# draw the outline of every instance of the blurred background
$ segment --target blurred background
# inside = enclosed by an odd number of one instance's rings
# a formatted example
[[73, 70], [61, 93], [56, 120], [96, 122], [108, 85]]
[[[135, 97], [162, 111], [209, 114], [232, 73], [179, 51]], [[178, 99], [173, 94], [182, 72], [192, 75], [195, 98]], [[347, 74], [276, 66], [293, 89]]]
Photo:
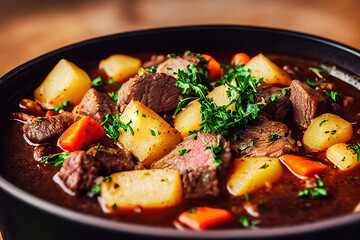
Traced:
[[219, 1], [205, 0], [109, 0], [102, 1], [97, 0], [0, 0], [0, 76], [20, 64], [49, 51], [79, 41], [103, 35], [140, 29], [169, 26], [204, 24], [237, 24], [273, 27], [294, 30], [326, 37], [360, 49], [360, 0], [223, 0]]

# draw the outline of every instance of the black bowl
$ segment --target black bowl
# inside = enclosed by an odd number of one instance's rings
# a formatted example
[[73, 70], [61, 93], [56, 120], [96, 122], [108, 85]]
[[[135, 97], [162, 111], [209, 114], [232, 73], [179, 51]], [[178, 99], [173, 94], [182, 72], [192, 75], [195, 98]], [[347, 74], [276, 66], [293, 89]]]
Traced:
[[[21, 98], [32, 91], [43, 80], [54, 65], [62, 58], [69, 60], [77, 64], [88, 61], [104, 58], [114, 53], [167, 52], [177, 52], [187, 50], [206, 52], [210, 50], [227, 50], [247, 52], [280, 53], [315, 59], [329, 64], [333, 64], [354, 75], [360, 76], [360, 51], [333, 41], [310, 35], [290, 31], [266, 28], [240, 26], [216, 25], [214, 26], [196, 26], [156, 29], [124, 33], [102, 37], [78, 43], [56, 50], [32, 60], [14, 69], [0, 79], [0, 124], [5, 121], [10, 111]], [[5, 239], [135, 239], [142, 238], [151, 239], [168, 238], [205, 239], [255, 239], [259, 238], [274, 239], [284, 238], [301, 239], [332, 239], [336, 238], [349, 239], [358, 239], [360, 231], [360, 214], [349, 214], [308, 224], [292, 226], [268, 228], [256, 230], [221, 230], [200, 232], [188, 231], [179, 231], [174, 229], [153, 227], [131, 224], [109, 220], [73, 211], [42, 200], [18, 188], [0, 175], [0, 229]]]

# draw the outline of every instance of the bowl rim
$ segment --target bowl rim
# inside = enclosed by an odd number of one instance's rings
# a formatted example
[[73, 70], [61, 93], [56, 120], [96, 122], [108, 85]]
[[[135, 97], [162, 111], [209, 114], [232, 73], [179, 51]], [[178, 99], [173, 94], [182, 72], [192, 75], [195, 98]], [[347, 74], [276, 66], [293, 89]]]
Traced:
[[[200, 232], [188, 230], [182, 231], [168, 227], [147, 226], [134, 223], [128, 223], [104, 218], [72, 210], [47, 201], [33, 195], [19, 188], [6, 179], [0, 173], [0, 189], [6, 192], [17, 199], [31, 206], [50, 214], [78, 223], [115, 232], [137, 235], [143, 235], [159, 237], [184, 238], [200, 239], [204, 238], [213, 239], [220, 238], [224, 239], [239, 238], [268, 238], [288, 236], [292, 236], [298, 234], [308, 234], [327, 229], [340, 227], [349, 224], [360, 223], [360, 213], [350, 213], [335, 217], [314, 222], [297, 225], [271, 227], [263, 228], [257, 230], [241, 229], [231, 229], [213, 230]], [[105, 40], [121, 37], [138, 36], [160, 32], [169, 32], [189, 30], [193, 31], [217, 29], [226, 30], [242, 30], [285, 35], [300, 38], [334, 47], [360, 58], [360, 50], [335, 41], [309, 34], [277, 28], [260, 27], [240, 25], [227, 25], [219, 24], [217, 25], [203, 25], [183, 26], [156, 28], [119, 33], [89, 39], [65, 46], [44, 54], [29, 61], [13, 69], [0, 78], [0, 86], [12, 78], [42, 61], [60, 53], [66, 51], [85, 45], [99, 43]]]

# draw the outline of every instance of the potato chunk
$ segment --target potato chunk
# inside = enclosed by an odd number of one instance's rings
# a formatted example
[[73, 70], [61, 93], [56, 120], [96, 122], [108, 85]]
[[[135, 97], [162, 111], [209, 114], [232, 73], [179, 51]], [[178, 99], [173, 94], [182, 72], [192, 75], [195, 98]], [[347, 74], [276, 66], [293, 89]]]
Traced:
[[138, 59], [130, 56], [117, 54], [111, 56], [106, 59], [101, 61], [99, 67], [99, 69], [104, 71], [108, 77], [113, 79], [113, 80], [117, 82], [122, 82], [120, 83], [127, 81], [128, 79], [136, 74], [141, 66], [141, 61]]
[[133, 134], [129, 129], [126, 131], [122, 128], [119, 129], [120, 133], [119, 141], [123, 144], [125, 148], [129, 150], [148, 168], [153, 162], [158, 160], [170, 152], [174, 146], [181, 142], [182, 140], [181, 134], [177, 132], [177, 130], [171, 127], [166, 121], [145, 105], [137, 101], [131, 101], [119, 119], [126, 124], [130, 123], [133, 130]]
[[327, 158], [335, 165], [341, 170], [344, 171], [349, 170], [355, 167], [360, 164], [360, 161], [357, 160], [357, 155], [354, 150], [350, 149], [347, 149], [348, 145], [343, 143], [339, 143], [333, 145], [327, 149], [326, 154]]
[[34, 92], [34, 99], [41, 103], [46, 103], [56, 105], [54, 106], [63, 104], [66, 100], [71, 100], [73, 105], [79, 104], [81, 100], [90, 87], [91, 83], [91, 80], [86, 72], [81, 69], [74, 64], [62, 58], [47, 76], [43, 82]]
[[264, 79], [264, 83], [270, 85], [276, 85], [289, 86], [291, 82], [291, 79], [289, 75], [283, 70], [275, 64], [262, 54], [259, 54], [251, 59], [246, 65], [250, 70], [251, 68], [251, 76], [255, 78], [259, 78], [263, 77]]
[[182, 184], [180, 175], [177, 170], [167, 169], [154, 169], [150, 170], [140, 170], [121, 172], [110, 175], [111, 181], [109, 182], [101, 182], [101, 196], [105, 201], [107, 207], [112, 208], [115, 203], [117, 208], [134, 208], [138, 207], [149, 208], [157, 208], [175, 206], [182, 202]]
[[233, 195], [238, 196], [248, 193], [263, 187], [268, 184], [272, 184], [281, 178], [283, 171], [281, 164], [278, 158], [260, 157], [251, 157], [247, 158], [241, 158], [235, 159], [233, 168], [231, 172], [230, 176], [227, 182], [227, 188], [229, 192]]
[[[200, 125], [202, 122], [202, 115], [200, 111], [200, 105], [198, 101], [193, 101], [184, 109], [176, 115], [174, 123], [175, 128], [180, 132], [183, 137], [187, 137], [189, 135], [189, 131], [197, 130], [202, 129]], [[217, 87], [210, 92], [207, 96], [209, 98], [213, 98], [214, 103], [219, 106], [228, 105], [231, 101], [226, 92], [231, 88], [226, 85], [222, 85]], [[228, 107], [229, 110], [235, 110], [235, 104], [233, 104]]]
[[307, 150], [316, 151], [325, 151], [329, 147], [337, 143], [344, 143], [348, 141], [352, 138], [353, 134], [353, 129], [351, 123], [350, 123], [338, 116], [328, 113], [326, 113], [312, 120], [311, 123], [305, 132], [303, 137], [303, 141], [304, 145]]

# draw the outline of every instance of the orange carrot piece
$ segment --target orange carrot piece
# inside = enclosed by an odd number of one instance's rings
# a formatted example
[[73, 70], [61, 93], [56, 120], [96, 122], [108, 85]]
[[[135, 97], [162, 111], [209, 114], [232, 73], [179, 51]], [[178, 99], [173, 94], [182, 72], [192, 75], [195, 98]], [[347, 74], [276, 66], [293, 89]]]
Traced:
[[59, 144], [61, 148], [65, 150], [70, 152], [78, 150], [95, 142], [107, 134], [100, 124], [93, 119], [89, 117], [85, 117], [72, 124], [62, 135], [59, 140]]
[[236, 53], [233, 57], [231, 62], [233, 66], [234, 65], [242, 65], [247, 63], [250, 59], [250, 57], [245, 53]]
[[207, 68], [209, 69], [210, 73], [210, 80], [211, 80], [215, 79], [219, 77], [221, 73], [221, 65], [211, 56], [206, 54], [202, 54], [200, 55], [206, 59], [209, 63], [208, 62]]
[[232, 214], [228, 211], [223, 209], [219, 209], [206, 207], [199, 207], [192, 209], [182, 213], [178, 218], [179, 222], [195, 230], [203, 230], [211, 228], [222, 227], [228, 225], [232, 220]]
[[306, 158], [294, 155], [284, 155], [280, 157], [280, 160], [294, 173], [303, 177], [307, 177], [312, 176], [316, 174], [320, 174], [323, 170], [325, 170], [327, 166], [319, 162], [314, 161]]

